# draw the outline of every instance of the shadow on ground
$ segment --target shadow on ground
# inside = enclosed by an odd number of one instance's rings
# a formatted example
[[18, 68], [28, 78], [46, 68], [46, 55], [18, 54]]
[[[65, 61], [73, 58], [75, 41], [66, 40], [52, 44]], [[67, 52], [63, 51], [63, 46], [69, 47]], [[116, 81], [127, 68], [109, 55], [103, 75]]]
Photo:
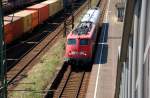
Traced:
[[94, 64], [105, 64], [107, 62], [108, 50], [108, 43], [107, 45], [108, 33], [109, 23], [103, 23], [101, 33], [98, 39], [97, 47], [94, 61]]

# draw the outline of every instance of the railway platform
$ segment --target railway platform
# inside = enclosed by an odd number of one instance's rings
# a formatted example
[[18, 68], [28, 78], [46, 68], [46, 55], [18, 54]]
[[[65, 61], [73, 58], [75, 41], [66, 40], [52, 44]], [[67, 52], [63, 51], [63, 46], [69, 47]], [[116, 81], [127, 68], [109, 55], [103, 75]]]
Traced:
[[105, 16], [104, 22], [102, 26], [102, 30], [100, 35], [99, 38], [96, 55], [93, 66], [91, 74], [88, 88], [86, 98], [114, 98], [115, 94], [116, 81], [117, 71], [117, 62], [118, 54], [117, 56], [118, 50], [119, 45], [120, 47], [122, 35], [123, 23], [117, 21], [117, 18], [116, 13], [117, 9], [115, 7], [116, 2], [117, 4], [117, 0], [108, 0], [108, 3]]

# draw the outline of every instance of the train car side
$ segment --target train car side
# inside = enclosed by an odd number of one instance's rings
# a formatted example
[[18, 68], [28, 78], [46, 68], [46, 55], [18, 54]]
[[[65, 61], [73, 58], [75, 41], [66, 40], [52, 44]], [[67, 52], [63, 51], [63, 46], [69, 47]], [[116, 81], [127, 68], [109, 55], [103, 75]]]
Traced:
[[[28, 32], [33, 29], [38, 25], [41, 24], [49, 18], [47, 17], [49, 17], [55, 14], [61, 10], [62, 10], [62, 3], [61, 5], [62, 1], [60, 0], [49, 0], [42, 2], [38, 4], [33, 5], [33, 6], [28, 7], [24, 10], [17, 12], [13, 14], [8, 15], [4, 17], [4, 27], [5, 43], [8, 44], [13, 43], [11, 42], [18, 38], [22, 36], [23, 34]], [[16, 28], [14, 29], [9, 29], [11, 28]]]

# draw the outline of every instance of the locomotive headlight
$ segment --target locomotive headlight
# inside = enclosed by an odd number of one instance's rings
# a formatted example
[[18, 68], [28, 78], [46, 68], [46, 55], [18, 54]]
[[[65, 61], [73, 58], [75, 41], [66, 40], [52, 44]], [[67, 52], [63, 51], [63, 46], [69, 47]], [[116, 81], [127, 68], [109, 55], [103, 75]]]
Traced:
[[74, 51], [73, 51], [70, 53], [74, 55], [78, 53]]
[[74, 55], [79, 53], [75, 51], [70, 51], [70, 55]]
[[82, 55], [86, 56], [87, 54], [87, 53], [83, 51], [79, 52], [75, 51], [71, 51], [70, 50], [69, 55]]
[[78, 53], [81, 55], [86, 55], [84, 56], [88, 55], [84, 52], [82, 51]]

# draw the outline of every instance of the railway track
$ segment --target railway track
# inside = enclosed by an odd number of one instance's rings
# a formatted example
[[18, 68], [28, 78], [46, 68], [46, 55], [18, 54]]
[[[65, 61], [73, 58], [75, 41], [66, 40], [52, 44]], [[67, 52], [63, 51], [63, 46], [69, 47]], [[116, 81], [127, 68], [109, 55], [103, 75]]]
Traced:
[[74, 69], [71, 68], [71, 65], [69, 65], [66, 70], [60, 83], [59, 84], [59, 85], [52, 95], [49, 95], [45, 98], [52, 98], [53, 95], [53, 98], [84, 98], [86, 93], [87, 88], [90, 75], [90, 70]]
[[56, 96], [55, 94], [54, 98], [66, 98], [70, 97], [73, 98], [77, 98], [79, 94], [82, 83], [84, 76], [85, 72], [78, 72], [70, 71], [70, 72], [67, 79], [63, 81], [65, 82], [61, 84], [63, 85], [61, 85], [59, 86], [63, 88], [62, 89], [57, 91], [59, 91], [58, 95], [56, 90]]
[[[27, 49], [28, 50], [24, 52], [24, 53], [19, 59], [17, 58], [10, 59], [11, 63], [13, 62], [11, 61], [15, 61], [14, 63], [15, 66], [10, 69], [7, 73], [7, 77], [8, 83], [10, 88], [14, 86], [14, 84], [17, 84], [22, 78], [26, 77], [25, 73], [28, 72], [29, 68], [33, 66], [33, 64], [32, 63], [37, 59], [39, 55], [43, 53], [44, 49], [45, 51], [46, 49], [49, 45], [52, 45], [57, 38], [58, 35], [63, 34], [64, 28], [64, 24], [63, 20], [65, 20], [61, 18], [61, 21], [56, 19], [56, 21], [52, 23], [52, 24], [56, 25], [58, 25], [54, 31], [52, 31], [48, 29], [44, 30], [46, 29], [40, 28], [43, 29], [42, 33], [44, 32], [46, 36], [42, 37], [42, 39], [39, 39], [41, 37], [38, 37], [38, 36], [34, 38], [35, 37], [29, 38], [32, 40], [29, 40], [23, 41], [23, 46], [24, 44], [26, 48], [27, 46], [25, 45], [34, 45], [31, 48]], [[81, 5], [74, 10], [75, 11], [74, 14], [75, 19], [76, 17], [80, 12], [87, 4], [89, 2], [85, 2], [81, 7]], [[21, 50], [18, 50], [18, 47], [13, 48], [15, 49], [11, 48], [10, 50], [15, 50], [13, 51], [17, 53]], [[72, 18], [70, 17], [72, 16], [68, 15], [68, 20]], [[51, 23], [52, 22], [46, 22], [47, 24], [51, 24]], [[10, 53], [12, 55], [11, 53], [14, 53], [10, 51], [11, 52], [7, 52]], [[39, 40], [37, 40], [38, 38]], [[17, 48], [17, 52], [16, 50]], [[10, 64], [9, 62], [8, 64]], [[49, 29], [49, 26], [48, 27]]]

